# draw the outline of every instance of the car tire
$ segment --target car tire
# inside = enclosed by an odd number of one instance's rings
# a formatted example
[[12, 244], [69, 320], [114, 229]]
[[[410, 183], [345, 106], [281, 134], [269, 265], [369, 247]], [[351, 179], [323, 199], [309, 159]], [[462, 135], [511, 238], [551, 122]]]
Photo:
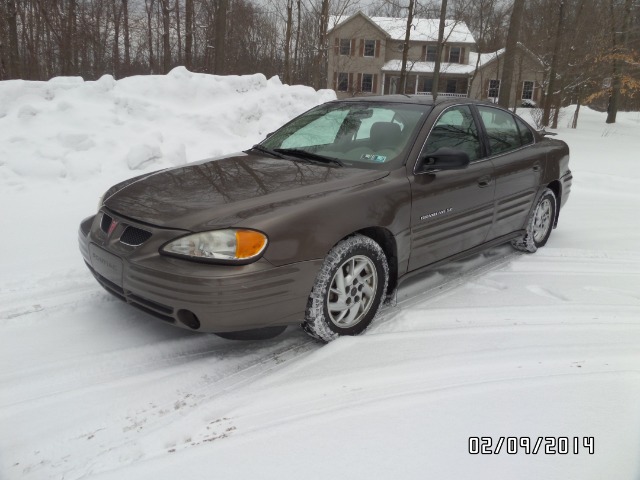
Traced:
[[556, 217], [557, 199], [552, 189], [546, 188], [531, 213], [526, 225], [526, 233], [521, 237], [510, 242], [514, 248], [518, 250], [530, 253], [536, 252], [538, 248], [543, 247], [546, 243], [554, 227]]
[[358, 335], [368, 327], [377, 314], [386, 292], [389, 278], [389, 271], [387, 259], [380, 245], [370, 238], [362, 235], [356, 234], [341, 241], [329, 252], [319, 272], [308, 301], [303, 328], [312, 337], [328, 342], [344, 335]]

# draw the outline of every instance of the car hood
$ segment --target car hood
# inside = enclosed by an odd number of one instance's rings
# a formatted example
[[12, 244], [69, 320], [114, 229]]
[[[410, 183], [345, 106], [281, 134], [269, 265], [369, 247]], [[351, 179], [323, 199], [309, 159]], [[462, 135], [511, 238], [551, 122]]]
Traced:
[[367, 183], [387, 176], [389, 172], [308, 163], [253, 154], [240, 153], [226, 157], [204, 161], [150, 174], [132, 182], [124, 182], [122, 187], [113, 194], [111, 189], [103, 204], [109, 209], [125, 217], [160, 227], [199, 231], [204, 229], [231, 226], [258, 214], [263, 215], [274, 211], [281, 204], [288, 204], [322, 194]]

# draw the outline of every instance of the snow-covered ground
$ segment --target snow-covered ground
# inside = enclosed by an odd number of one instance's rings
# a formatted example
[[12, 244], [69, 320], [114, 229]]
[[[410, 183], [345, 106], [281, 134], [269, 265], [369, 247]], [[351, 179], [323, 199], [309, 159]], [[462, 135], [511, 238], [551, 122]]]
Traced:
[[[558, 133], [572, 147], [573, 193], [547, 246], [531, 256], [503, 246], [404, 283], [393, 306], [389, 306], [366, 335], [321, 345], [293, 327], [271, 341], [238, 343], [172, 328], [109, 297], [89, 275], [77, 250], [76, 232], [79, 221], [94, 211], [99, 197], [112, 183], [135, 174], [248, 147], [290, 117], [334, 96], [331, 92], [285, 86], [261, 76], [218, 78], [176, 70], [165, 77], [136, 77], [115, 82], [108, 76], [94, 83], [69, 78], [43, 82], [0, 82], [0, 427], [0, 479], [173, 479], [179, 478], [298, 479], [355, 478], [380, 479], [640, 479], [640, 162], [640, 113], [620, 113], [616, 125], [604, 125], [604, 115], [582, 108], [578, 130], [565, 128], [571, 112], [567, 110]], [[498, 454], [469, 454], [470, 437], [492, 437], [494, 451], [501, 437], [518, 437], [518, 454], [508, 454], [514, 442], [506, 439]], [[544, 454], [548, 440], [533, 454], [538, 437], [567, 437], [569, 454]]]

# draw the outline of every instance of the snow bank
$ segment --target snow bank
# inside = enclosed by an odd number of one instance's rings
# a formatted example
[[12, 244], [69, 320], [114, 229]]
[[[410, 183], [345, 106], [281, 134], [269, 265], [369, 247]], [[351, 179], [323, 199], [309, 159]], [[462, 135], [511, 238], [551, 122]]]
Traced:
[[108, 74], [96, 81], [85, 81], [78, 77], [58, 77], [46, 82], [10, 81], [0, 82], [0, 182], [16, 185], [26, 178], [82, 180], [99, 175], [111, 178], [132, 176], [129, 171], [146, 171], [175, 165], [245, 149], [293, 117], [316, 105], [335, 98], [333, 91], [327, 90], [316, 91], [309, 87], [283, 85], [276, 76], [268, 80], [261, 74], [242, 76], [217, 76], [193, 73], [180, 66], [167, 75], [131, 77], [116, 81]]

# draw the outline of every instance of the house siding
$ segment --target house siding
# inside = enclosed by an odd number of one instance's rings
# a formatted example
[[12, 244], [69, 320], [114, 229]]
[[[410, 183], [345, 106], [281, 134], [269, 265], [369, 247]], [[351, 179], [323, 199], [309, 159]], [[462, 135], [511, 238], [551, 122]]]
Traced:
[[[522, 103], [522, 90], [524, 81], [530, 81], [534, 82], [533, 101], [540, 105], [542, 98], [542, 85], [544, 78], [544, 73], [542, 65], [537, 61], [530, 54], [519, 49], [515, 64], [513, 81], [512, 81], [509, 105], [519, 107]], [[471, 85], [470, 92], [470, 97], [478, 99], [489, 99], [488, 94], [488, 86], [490, 80], [500, 80], [503, 71], [504, 59], [504, 54], [495, 60], [486, 64], [480, 69]]]
[[[336, 90], [337, 97], [342, 98], [363, 95], [398, 93], [398, 85], [399, 73], [396, 66], [385, 72], [384, 67], [386, 63], [393, 60], [401, 62], [403, 54], [403, 41], [391, 39], [388, 34], [362, 13], [357, 13], [329, 32], [328, 75], [328, 88]], [[502, 71], [503, 56], [481, 66], [474, 77], [469, 55], [476, 44], [472, 42], [445, 43], [442, 51], [440, 80], [438, 89], [440, 93], [453, 93], [479, 99], [488, 99], [488, 83], [490, 79], [499, 79]], [[540, 86], [543, 80], [543, 68], [539, 61], [524, 48], [520, 48], [516, 63], [516, 74], [513, 81], [510, 105], [520, 105], [523, 81], [534, 81], [533, 101], [540, 103]], [[416, 62], [425, 62], [426, 47], [438, 43], [410, 40], [407, 69], [408, 73], [405, 93], [419, 93], [423, 91], [425, 79], [432, 78], [433, 74], [427, 71], [420, 73], [420, 69], [425, 70], [425, 65], [413, 67]], [[363, 53], [363, 44], [364, 40], [376, 40], [376, 56], [366, 58]], [[373, 74], [373, 92], [363, 92], [361, 88], [363, 75]], [[453, 47], [461, 47], [461, 62], [449, 63], [450, 52]], [[340, 73], [348, 75], [349, 81], [347, 91], [338, 91]], [[340, 39], [349, 40], [351, 47], [349, 55], [340, 55]], [[460, 67], [456, 67], [457, 63], [469, 66], [461, 71]], [[455, 93], [447, 90], [455, 82]]]
[[[380, 30], [363, 17], [356, 16], [330, 32], [328, 37], [331, 47], [328, 57], [328, 88], [336, 90], [339, 99], [356, 95], [366, 95], [361, 91], [358, 78], [362, 79], [362, 74], [374, 74], [375, 91], [369, 94], [381, 94], [381, 71], [386, 60], [386, 38]], [[354, 81], [350, 83], [348, 92], [337, 92], [336, 76], [341, 73], [353, 73]], [[349, 56], [341, 55], [334, 45], [341, 39], [351, 39], [355, 45]], [[376, 41], [375, 53], [374, 57], [364, 57], [364, 40], [372, 40]]]

